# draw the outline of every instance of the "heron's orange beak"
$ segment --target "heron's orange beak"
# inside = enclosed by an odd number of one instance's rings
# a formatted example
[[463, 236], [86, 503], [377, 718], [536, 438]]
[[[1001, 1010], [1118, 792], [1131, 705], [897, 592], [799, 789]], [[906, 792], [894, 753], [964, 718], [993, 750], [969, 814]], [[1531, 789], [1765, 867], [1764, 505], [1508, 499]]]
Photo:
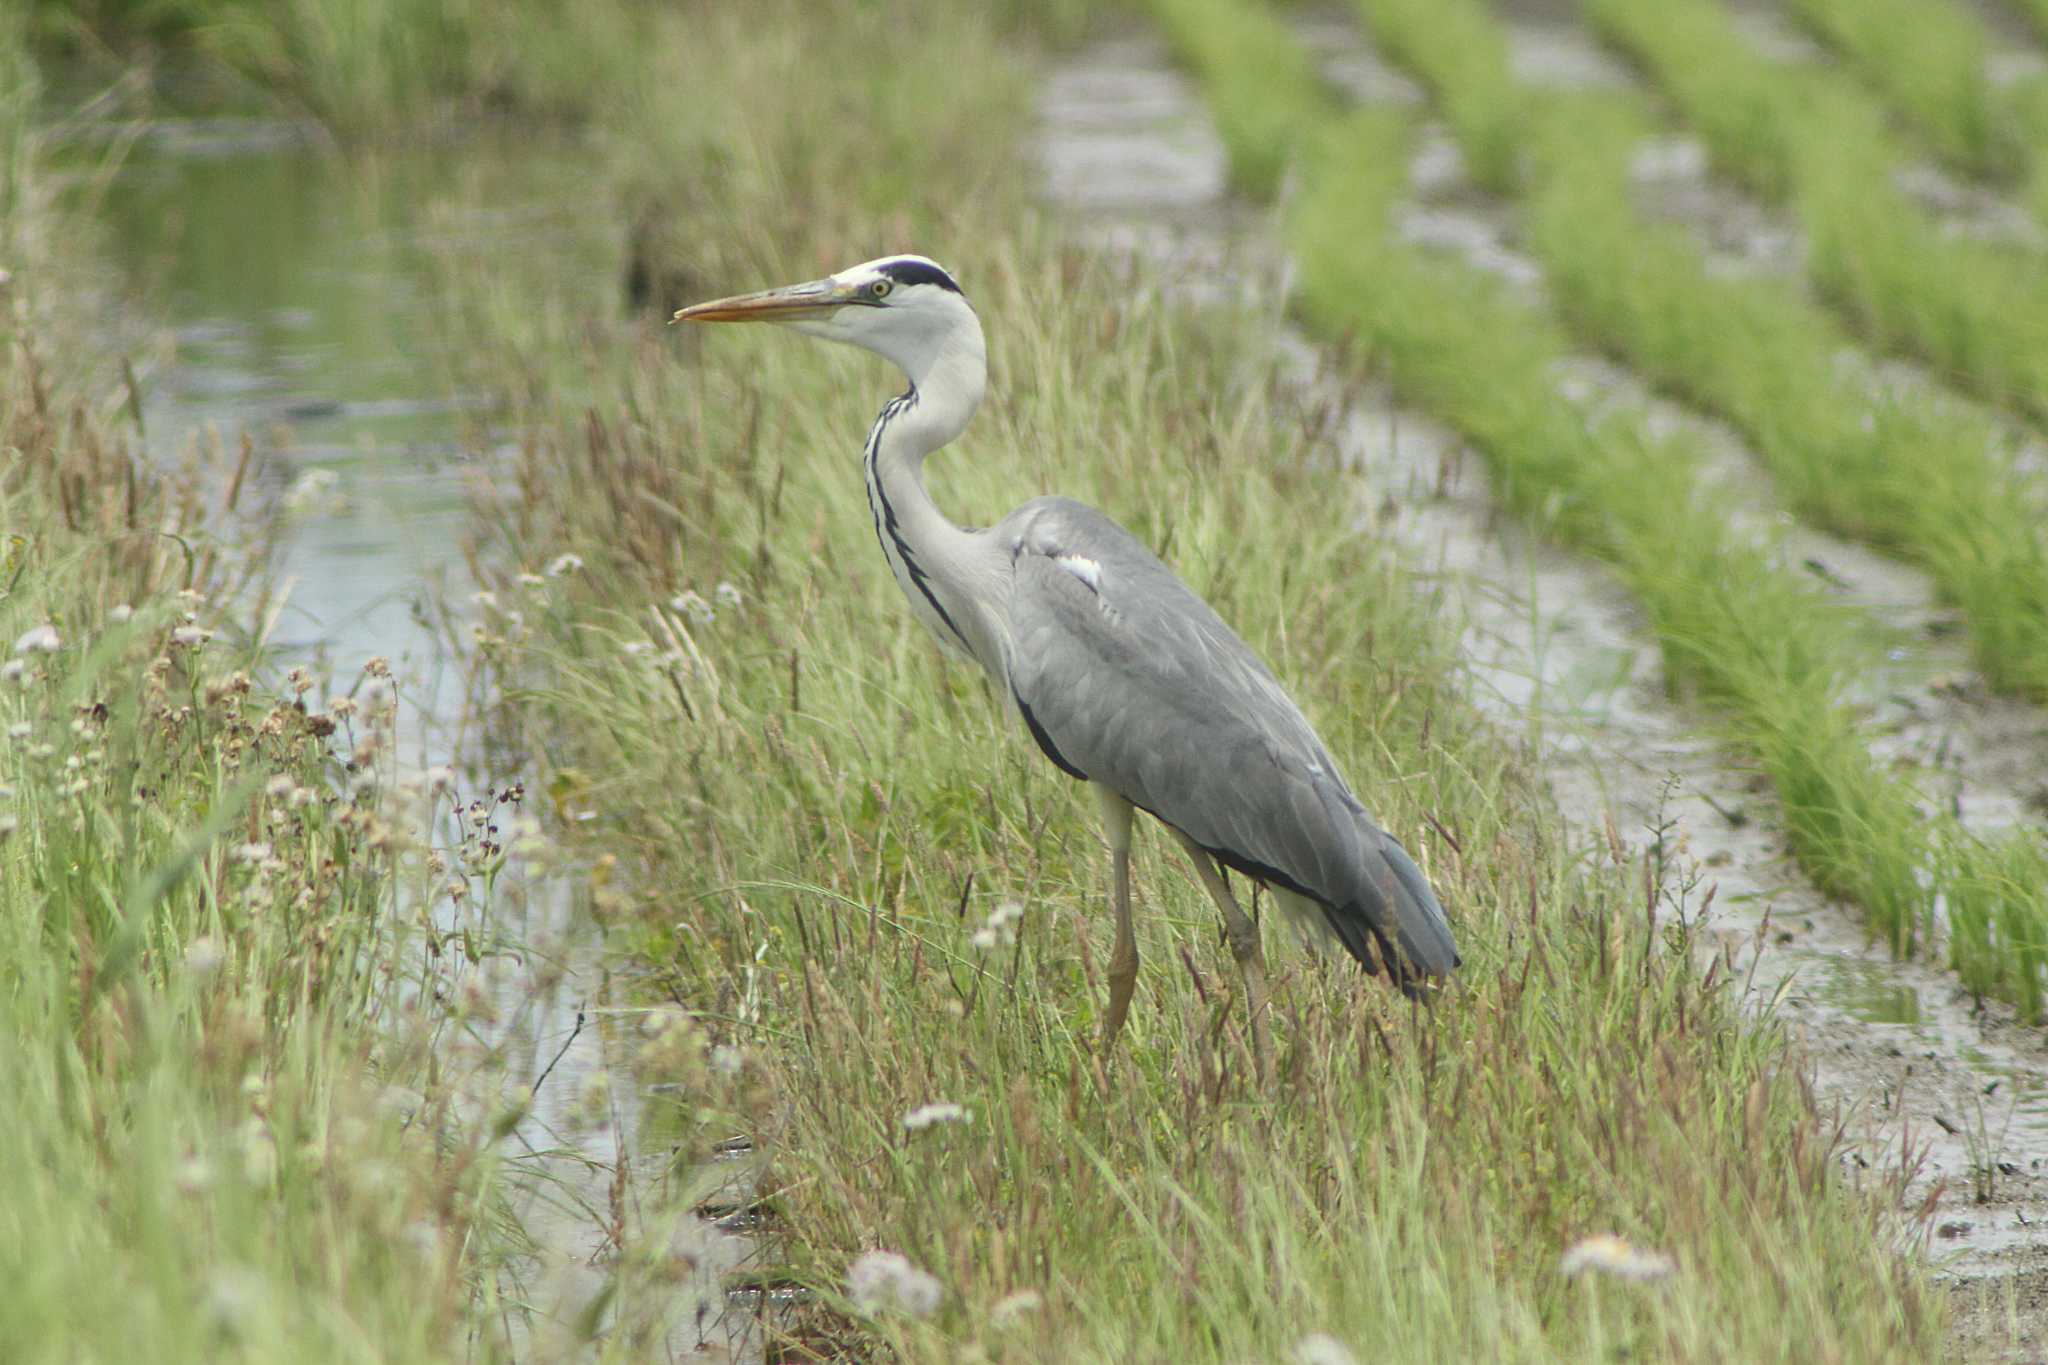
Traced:
[[797, 285], [714, 300], [678, 310], [670, 322], [783, 322], [826, 317], [852, 300], [851, 291], [831, 277]]

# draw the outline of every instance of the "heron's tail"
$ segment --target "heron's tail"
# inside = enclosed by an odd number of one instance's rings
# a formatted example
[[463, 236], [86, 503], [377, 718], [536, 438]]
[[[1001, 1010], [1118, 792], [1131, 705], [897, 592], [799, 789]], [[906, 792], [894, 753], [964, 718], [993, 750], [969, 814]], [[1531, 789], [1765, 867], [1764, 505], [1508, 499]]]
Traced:
[[1375, 966], [1373, 946], [1391, 981], [1405, 994], [1416, 998], [1428, 996], [1432, 979], [1446, 977], [1462, 964], [1446, 913], [1426, 878], [1402, 845], [1392, 836], [1361, 816], [1367, 861], [1366, 888], [1352, 906], [1325, 910], [1332, 927], [1349, 952], [1371, 971]]
[[[1380, 832], [1381, 853], [1392, 872], [1395, 890], [1391, 898], [1391, 919], [1400, 952], [1410, 966], [1431, 977], [1445, 977], [1462, 964], [1445, 911], [1426, 878], [1402, 845], [1389, 834]], [[1406, 991], [1410, 982], [1397, 977]]]

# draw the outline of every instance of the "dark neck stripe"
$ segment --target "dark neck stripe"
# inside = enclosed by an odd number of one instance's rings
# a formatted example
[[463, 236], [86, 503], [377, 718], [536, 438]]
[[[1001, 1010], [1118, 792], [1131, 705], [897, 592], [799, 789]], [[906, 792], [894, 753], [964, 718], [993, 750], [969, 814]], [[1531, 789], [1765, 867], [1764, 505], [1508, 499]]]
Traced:
[[914, 585], [961, 647], [972, 655], [973, 649], [930, 585], [928, 576], [901, 535], [894, 507], [889, 501], [879, 467], [880, 444], [889, 421], [918, 402], [915, 386], [885, 405], [870, 434], [865, 459], [872, 511], [875, 517], [877, 536], [887, 558], [892, 543]]

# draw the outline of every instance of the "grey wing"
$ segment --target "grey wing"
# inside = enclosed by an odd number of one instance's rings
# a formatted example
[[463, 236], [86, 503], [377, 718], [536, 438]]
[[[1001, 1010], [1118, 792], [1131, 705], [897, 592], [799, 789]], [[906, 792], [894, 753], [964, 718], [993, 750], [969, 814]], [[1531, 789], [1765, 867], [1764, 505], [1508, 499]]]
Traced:
[[1444, 910], [1406, 851], [1372, 820], [1347, 787], [1313, 728], [1255, 653], [1194, 593], [1127, 531], [1094, 509], [1063, 499], [1042, 499], [1021, 509], [998, 528], [1011, 556], [1007, 681], [1028, 729], [1049, 758], [1069, 773], [1102, 784], [1190, 837], [1228, 866], [1316, 901], [1339, 940], [1370, 969], [1376, 940], [1390, 977], [1408, 989], [1415, 974], [1446, 975], [1459, 961]]

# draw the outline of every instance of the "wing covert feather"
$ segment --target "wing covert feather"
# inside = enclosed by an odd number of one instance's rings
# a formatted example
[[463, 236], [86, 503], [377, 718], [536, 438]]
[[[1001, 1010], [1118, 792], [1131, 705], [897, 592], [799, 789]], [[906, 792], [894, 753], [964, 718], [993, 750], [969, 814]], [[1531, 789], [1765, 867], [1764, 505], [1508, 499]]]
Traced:
[[1068, 499], [1048, 498], [1025, 505], [999, 528], [1011, 549], [1009, 686], [1037, 741], [1067, 770], [1102, 784], [1186, 834], [1240, 870], [1306, 895], [1324, 906], [1336, 935], [1369, 964], [1363, 929], [1398, 939], [1408, 960], [1428, 973], [1446, 972], [1458, 961], [1440, 905], [1403, 850], [1373, 822], [1349, 790], [1312, 727], [1257, 655], [1157, 557], [1107, 516]]

